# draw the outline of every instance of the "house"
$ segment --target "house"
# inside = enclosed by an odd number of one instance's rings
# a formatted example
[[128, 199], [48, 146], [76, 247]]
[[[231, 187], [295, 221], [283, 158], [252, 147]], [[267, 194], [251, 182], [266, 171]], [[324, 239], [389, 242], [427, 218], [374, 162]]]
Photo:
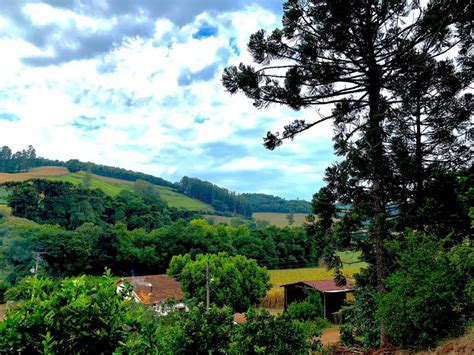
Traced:
[[288, 305], [294, 302], [302, 301], [307, 297], [308, 291], [315, 290], [319, 292], [321, 296], [321, 302], [323, 306], [324, 317], [333, 321], [338, 321], [338, 314], [347, 297], [347, 294], [353, 292], [353, 284], [349, 280], [345, 286], [337, 286], [334, 280], [320, 280], [318, 281], [304, 281], [282, 285], [284, 289], [284, 309], [287, 310]]
[[117, 283], [117, 292], [122, 292], [126, 291], [127, 287], [132, 286], [132, 290], [131, 295], [136, 301], [152, 307], [161, 315], [167, 315], [169, 312], [178, 310], [181, 311], [188, 311], [187, 307], [183, 301], [184, 297], [180, 282], [165, 274], [157, 275], [135, 276], [121, 278]]

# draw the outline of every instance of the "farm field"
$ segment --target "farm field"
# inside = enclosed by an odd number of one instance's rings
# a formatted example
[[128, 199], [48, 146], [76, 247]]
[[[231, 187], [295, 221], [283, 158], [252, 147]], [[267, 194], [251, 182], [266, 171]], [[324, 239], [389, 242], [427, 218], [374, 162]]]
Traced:
[[27, 180], [33, 178], [45, 178], [63, 176], [70, 174], [68, 168], [60, 167], [49, 166], [45, 167], [34, 168], [26, 172], [13, 174], [7, 173], [0, 173], [0, 183], [11, 181], [22, 181]]
[[[286, 213], [269, 213], [259, 212], [257, 213], [253, 213], [252, 217], [256, 220], [263, 220], [268, 222], [272, 225], [279, 227], [289, 226], [287, 216], [289, 215]], [[304, 224], [307, 214], [303, 213], [295, 213], [294, 218], [295, 222], [294, 222], [293, 226], [300, 226]]]
[[[288, 214], [284, 213], [264, 213], [260, 212], [258, 213], [253, 213], [252, 218], [256, 220], [260, 220], [267, 221], [271, 225], [279, 227], [284, 227], [289, 226], [288, 220], [287, 218]], [[215, 224], [223, 223], [224, 224], [229, 224], [234, 217], [230, 217], [209, 215], [205, 215], [204, 217], [209, 220], [213, 220]], [[305, 221], [306, 214], [300, 213], [295, 213], [294, 216], [295, 222], [292, 226], [302, 226]]]
[[[295, 282], [314, 280], [326, 280], [333, 279], [333, 272], [323, 267], [317, 267], [315, 268], [283, 269], [279, 270], [270, 270], [270, 281], [272, 285], [272, 289], [268, 293], [265, 299], [262, 301], [261, 306], [265, 308], [278, 309], [283, 307], [283, 297], [284, 295], [282, 285]], [[362, 262], [357, 262], [359, 257], [360, 253], [348, 252], [339, 253], [343, 262], [348, 263], [356, 262], [358, 263], [348, 265], [343, 268], [343, 272], [346, 277], [351, 278], [365, 266], [366, 264]]]
[[[63, 167], [46, 167], [34, 168], [27, 172], [14, 174], [0, 173], [0, 183], [11, 181], [22, 181], [34, 178], [42, 178], [57, 181], [66, 181], [77, 185], [82, 184], [86, 173], [81, 171], [77, 173], [70, 173], [68, 169]], [[213, 211], [212, 207], [204, 203], [173, 191], [167, 187], [155, 186], [163, 200], [171, 207], [181, 208], [193, 211]], [[111, 196], [115, 196], [121, 191], [125, 189], [131, 190], [133, 187], [133, 182], [131, 181], [107, 177], [91, 174], [91, 184], [92, 188], [99, 188], [107, 194]], [[0, 188], [0, 204], [6, 204], [6, 190]]]

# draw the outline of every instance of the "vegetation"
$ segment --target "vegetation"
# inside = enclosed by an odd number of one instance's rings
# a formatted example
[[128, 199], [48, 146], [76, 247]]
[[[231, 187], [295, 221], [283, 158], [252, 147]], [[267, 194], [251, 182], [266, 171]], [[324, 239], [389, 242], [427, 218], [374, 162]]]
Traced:
[[67, 182], [55, 182], [43, 180], [33, 180], [29, 182], [7, 183], [5, 184], [13, 190], [8, 200], [9, 205], [12, 209], [12, 215], [29, 219], [38, 223], [57, 224], [68, 229], [74, 229], [85, 223], [93, 223], [98, 224], [122, 222], [126, 224], [129, 229], [143, 228], [150, 230], [171, 222], [172, 212], [157, 195], [150, 195], [142, 197], [136, 195], [129, 191], [123, 190], [114, 198], [108, 197], [99, 189], [92, 190], [71, 184]]
[[8, 202], [8, 197], [10, 194], [9, 190], [8, 190], [4, 188], [0, 187], [0, 204], [7, 204]]
[[206, 302], [206, 296], [212, 297], [213, 303], [221, 307], [228, 306], [236, 312], [243, 312], [260, 303], [270, 288], [268, 271], [258, 266], [255, 260], [250, 260], [243, 256], [230, 256], [225, 253], [201, 255], [198, 254], [194, 261], [189, 254], [174, 256], [171, 260], [167, 273], [181, 282], [186, 298], [196, 304]]
[[95, 225], [88, 223], [70, 231], [57, 226], [40, 225], [22, 219], [8, 220], [0, 224], [0, 253], [4, 256], [0, 265], [5, 274], [4, 278], [12, 284], [29, 273], [34, 264], [34, 253], [40, 253], [42, 260], [40, 268], [46, 275], [60, 277], [79, 275], [84, 273], [98, 276], [107, 265], [115, 274], [127, 276], [131, 274], [139, 275], [164, 273], [173, 256], [189, 253], [194, 258], [199, 254], [226, 252], [230, 255], [242, 255], [256, 260], [259, 265], [269, 268], [298, 267], [317, 264], [319, 258], [316, 251], [310, 247], [303, 228], [287, 228], [281, 229], [274, 227], [252, 230], [243, 225], [237, 227], [220, 225], [212, 226], [203, 220], [194, 220], [189, 223], [183, 220], [148, 232], [143, 229], [127, 230], [126, 224], [120, 223], [113, 225]]
[[421, 349], [435, 345], [438, 340], [462, 334], [473, 310], [473, 300], [472, 285], [474, 278], [474, 249], [466, 245], [459, 245], [448, 252], [439, 247], [434, 239], [430, 239], [423, 235], [411, 234], [406, 241], [392, 245], [396, 249], [398, 257], [397, 262], [398, 269], [387, 278], [386, 284], [387, 290], [385, 294], [377, 299], [377, 318], [383, 323], [390, 338], [403, 348]]
[[[281, 227], [290, 226], [288, 218], [288, 214], [282, 213], [273, 213], [262, 212], [258, 213], [254, 213], [253, 218], [258, 221], [265, 221], [274, 226]], [[294, 221], [292, 226], [303, 226], [306, 221], [307, 214], [299, 213], [294, 213], [293, 215]]]
[[260, 352], [303, 354], [312, 349], [316, 349], [319, 344], [313, 339], [318, 334], [318, 328], [302, 322], [294, 321], [285, 316], [275, 317], [264, 311], [250, 310], [246, 315], [246, 322], [241, 325], [233, 324], [233, 311], [229, 307], [219, 308], [213, 305], [207, 310], [201, 305], [191, 307], [188, 313], [173, 313], [161, 317], [151, 310], [131, 300], [129, 290], [118, 294], [115, 280], [107, 271], [103, 277], [82, 277], [57, 281], [34, 277], [26, 279], [7, 293], [7, 298], [17, 300], [17, 306], [7, 311], [6, 318], [0, 325], [0, 351], [7, 353], [14, 352], [37, 353], [78, 353], [84, 350], [85, 344], [93, 349], [102, 353], [194, 353], [262, 353]]
[[[392, 273], [398, 273], [390, 264], [398, 257], [388, 252], [387, 243], [397, 238], [407, 238], [407, 229], [425, 230], [445, 241], [445, 246], [461, 243], [471, 234], [468, 211], [472, 203], [472, 159], [468, 151], [472, 142], [472, 94], [466, 92], [472, 83], [472, 41], [466, 37], [471, 29], [472, 6], [456, 1], [430, 1], [427, 5], [416, 1], [294, 1], [284, 3], [283, 27], [268, 34], [262, 29], [250, 37], [248, 49], [259, 68], [243, 64], [225, 69], [222, 79], [225, 88], [232, 94], [242, 91], [260, 109], [276, 102], [296, 110], [332, 104], [332, 113], [312, 122], [297, 120], [285, 126], [282, 134], [269, 132], [265, 138], [265, 146], [271, 150], [324, 121], [331, 120], [335, 127], [334, 144], [335, 152], [344, 159], [326, 170], [326, 185], [313, 198], [313, 212], [321, 217], [308, 226], [308, 232], [324, 252], [328, 266], [336, 269], [336, 281], [342, 285], [346, 280], [341, 271], [342, 263], [335, 250], [355, 246], [362, 248], [364, 260], [371, 265], [358, 281], [361, 291], [369, 296], [375, 289], [377, 299], [388, 297]], [[388, 312], [377, 318], [371, 329], [375, 331], [381, 347], [403, 344], [400, 334], [390, 333], [388, 324], [396, 323], [397, 314]], [[337, 202], [351, 205], [351, 209], [340, 221], [334, 222]], [[411, 331], [423, 332], [422, 324], [430, 324], [430, 316], [419, 314], [421, 321]], [[446, 58], [446, 53], [454, 48], [456, 58]], [[364, 313], [369, 318], [378, 313], [369, 308]], [[416, 296], [403, 294], [409, 304]], [[439, 332], [429, 340], [436, 341], [443, 335]], [[408, 25], [400, 18], [412, 18]], [[375, 303], [375, 309], [382, 307], [382, 303]], [[467, 190], [466, 181], [471, 182]]]
[[321, 301], [321, 297], [318, 291], [310, 290], [312, 291], [306, 291], [309, 293], [304, 301], [291, 303], [288, 307], [287, 311], [288, 315], [291, 319], [302, 321], [313, 321], [323, 316], [323, 307]]
[[112, 353], [118, 348], [120, 343], [124, 343], [135, 336], [140, 336], [141, 320], [142, 314], [120, 295], [116, 291], [115, 279], [108, 273], [104, 277], [96, 278], [88, 278], [84, 276], [74, 279], [66, 279], [57, 283], [51, 280], [32, 278], [26, 279], [15, 288], [8, 291], [7, 295], [8, 299], [19, 301], [18, 306], [11, 310], [7, 311], [6, 320], [0, 323], [0, 351], [6, 353], [16, 352], [31, 353], [77, 353], [83, 351], [85, 344], [99, 353]]
[[240, 196], [250, 203], [251, 208], [253, 212], [263, 212], [284, 213], [288, 213], [291, 211], [295, 213], [300, 213], [307, 214], [311, 212], [311, 206], [310, 202], [302, 200], [286, 200], [282, 198], [276, 196], [265, 194], [249, 193], [245, 193]]
[[267, 311], [263, 310], [258, 311], [252, 310], [246, 313], [246, 322], [238, 326], [239, 330], [231, 348], [238, 354], [256, 354], [260, 353], [277, 354], [306, 354], [311, 351], [319, 350], [319, 344], [314, 339], [321, 334], [319, 328], [309, 323], [305, 323], [292, 320], [287, 314], [275, 317], [270, 315]]
[[199, 200], [209, 204], [218, 211], [225, 212], [230, 212], [234, 214], [239, 214], [247, 217], [251, 216], [252, 212], [250, 204], [242, 197], [228, 191], [227, 189], [221, 188], [209, 182], [203, 181], [196, 178], [183, 177], [178, 185], [178, 191], [188, 196]]

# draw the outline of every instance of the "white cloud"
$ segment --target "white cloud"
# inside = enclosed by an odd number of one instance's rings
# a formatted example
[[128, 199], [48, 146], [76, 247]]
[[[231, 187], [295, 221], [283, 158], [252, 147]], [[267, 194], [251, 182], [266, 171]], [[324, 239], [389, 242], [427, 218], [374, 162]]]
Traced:
[[[185, 175], [206, 178], [238, 192], [260, 191], [262, 183], [255, 182], [267, 169], [279, 174], [285, 181], [268, 181], [266, 191], [288, 196], [309, 198], [322, 183], [321, 175], [332, 156], [326, 153], [320, 160], [326, 165], [318, 164], [314, 153], [326, 147], [333, 131], [329, 124], [303, 134], [277, 151], [271, 152], [262, 148], [262, 136], [269, 130], [278, 130], [296, 118], [317, 118], [314, 111], [296, 113], [284, 107], [272, 106], [264, 110], [257, 110], [243, 94], [231, 96], [225, 92], [220, 81], [222, 70], [226, 65], [252, 61], [245, 48], [250, 35], [262, 27], [272, 30], [281, 20], [271, 12], [254, 5], [232, 12], [224, 12], [214, 16], [203, 13], [181, 28], [166, 18], [155, 18], [153, 36], [124, 38], [108, 52], [90, 59], [76, 60], [45, 67], [32, 67], [22, 63], [21, 58], [36, 55], [46, 50], [34, 46], [21, 38], [0, 37], [0, 52], [5, 53], [0, 68], [0, 110], [19, 115], [23, 119], [16, 122], [0, 121], [0, 144], [6, 144], [15, 149], [22, 149], [32, 143], [41, 155], [54, 159], [68, 159], [75, 158], [147, 172], [175, 180]], [[54, 23], [64, 29], [72, 28], [95, 32], [111, 30], [116, 22], [114, 18], [106, 19], [55, 8], [42, 4], [29, 4], [23, 10], [39, 28]], [[218, 150], [211, 152], [203, 148], [207, 144], [226, 144], [236, 146], [235, 154]], [[216, 27], [216, 35], [200, 38], [192, 38], [203, 24]], [[97, 123], [81, 128], [81, 124], [72, 125], [80, 116], [101, 119], [96, 129], [92, 129]], [[250, 174], [247, 183], [235, 177], [238, 172]], [[67, 31], [59, 31], [57, 41], [68, 41]], [[179, 86], [179, 77], [187, 74], [187, 84]], [[0, 21], [0, 29], [9, 25], [7, 21]], [[48, 56], [54, 56], [52, 49], [46, 49]], [[301, 162], [302, 157], [308, 157], [309, 161]], [[296, 190], [289, 186], [299, 185]]]

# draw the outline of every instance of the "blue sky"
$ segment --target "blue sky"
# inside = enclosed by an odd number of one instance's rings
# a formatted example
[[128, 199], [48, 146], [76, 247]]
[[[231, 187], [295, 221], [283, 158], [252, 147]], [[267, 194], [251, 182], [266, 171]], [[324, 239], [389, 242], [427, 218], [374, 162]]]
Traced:
[[261, 28], [270, 30], [281, 25], [281, 1], [209, 0], [113, 0], [80, 1], [76, 0], [3, 0], [0, 16], [0, 50], [2, 54], [0, 74], [0, 145], [8, 145], [14, 149], [22, 149], [32, 143], [39, 154], [48, 158], [65, 160], [73, 158], [142, 171], [176, 182], [186, 175], [207, 180], [237, 192], [264, 192], [288, 198], [309, 198], [323, 185], [324, 169], [335, 161], [331, 144], [332, 127], [328, 125], [319, 126], [274, 151], [268, 151], [261, 145], [267, 130], [277, 131], [296, 118], [310, 119], [318, 116], [317, 109], [295, 112], [280, 105], [258, 110], [242, 95], [231, 96], [225, 92], [220, 81], [225, 66], [251, 62], [246, 46], [250, 35]]

